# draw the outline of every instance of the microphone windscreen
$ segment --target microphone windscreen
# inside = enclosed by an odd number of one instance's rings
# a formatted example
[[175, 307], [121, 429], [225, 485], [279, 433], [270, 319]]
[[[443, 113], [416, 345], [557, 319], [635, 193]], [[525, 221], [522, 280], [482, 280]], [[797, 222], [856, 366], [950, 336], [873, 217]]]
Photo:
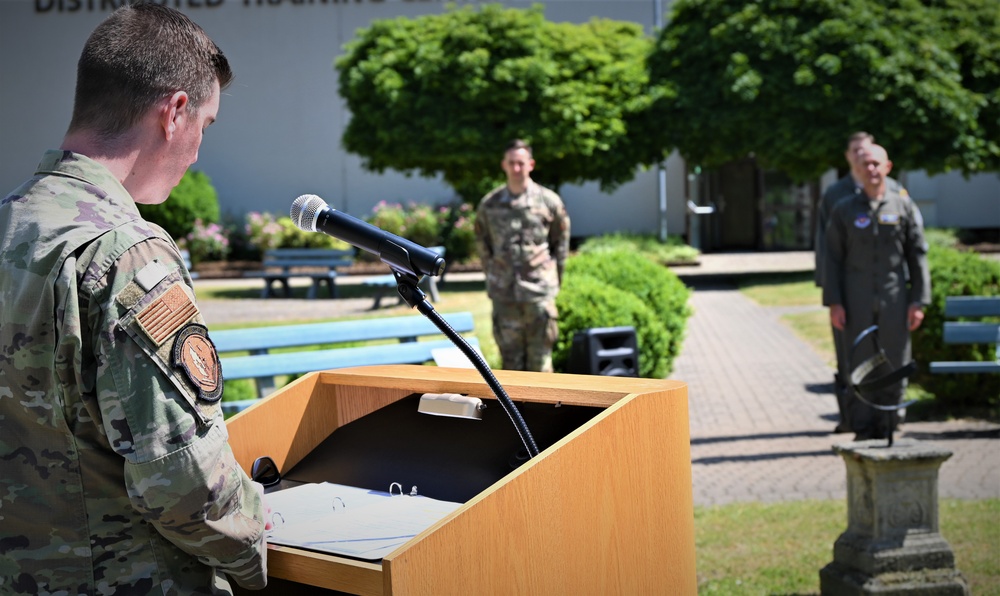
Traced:
[[294, 224], [301, 230], [313, 232], [318, 231], [315, 226], [318, 213], [329, 206], [323, 199], [316, 195], [312, 194], [306, 194], [300, 196], [293, 201], [290, 211], [290, 216]]

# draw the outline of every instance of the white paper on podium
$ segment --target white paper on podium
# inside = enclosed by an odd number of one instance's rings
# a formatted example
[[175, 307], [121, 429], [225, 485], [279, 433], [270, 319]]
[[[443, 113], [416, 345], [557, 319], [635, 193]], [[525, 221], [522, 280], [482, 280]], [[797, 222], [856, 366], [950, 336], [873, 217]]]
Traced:
[[[435, 348], [431, 350], [432, 357], [436, 365], [440, 367], [463, 368], [474, 368], [474, 364], [469, 360], [468, 356], [457, 347], [447, 347], [443, 348]], [[472, 346], [475, 351], [483, 358], [485, 358], [478, 346]]]
[[266, 499], [272, 510], [272, 522], [274, 526], [267, 539], [271, 543], [373, 560], [380, 559], [462, 505], [421, 496], [397, 495], [331, 483], [304, 484], [303, 485], [267, 494]]

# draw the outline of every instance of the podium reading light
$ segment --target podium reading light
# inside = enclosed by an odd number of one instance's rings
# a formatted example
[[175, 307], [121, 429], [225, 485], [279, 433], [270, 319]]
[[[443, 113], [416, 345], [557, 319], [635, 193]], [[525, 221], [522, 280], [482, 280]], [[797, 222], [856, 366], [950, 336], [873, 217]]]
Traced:
[[418, 407], [418, 412], [431, 415], [478, 420], [482, 420], [482, 411], [486, 408], [481, 399], [457, 394], [434, 394], [428, 393], [421, 395]]
[[290, 216], [295, 225], [305, 231], [319, 231], [343, 240], [356, 247], [376, 255], [389, 266], [397, 283], [397, 292], [406, 303], [428, 318], [471, 362], [486, 382], [510, 418], [524, 445], [530, 458], [538, 455], [539, 450], [520, 412], [481, 356], [428, 302], [424, 293], [417, 285], [424, 275], [438, 276], [444, 271], [445, 262], [437, 253], [331, 208], [318, 195], [300, 195], [291, 205]]

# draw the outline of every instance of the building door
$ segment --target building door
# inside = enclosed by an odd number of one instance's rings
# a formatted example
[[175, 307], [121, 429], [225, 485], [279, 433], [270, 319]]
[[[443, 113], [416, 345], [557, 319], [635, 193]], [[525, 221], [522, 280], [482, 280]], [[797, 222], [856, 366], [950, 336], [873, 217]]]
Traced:
[[729, 250], [811, 250], [813, 245], [815, 205], [819, 190], [818, 182], [799, 184], [780, 171], [762, 171], [751, 157], [708, 171], [695, 167], [689, 178], [690, 214], [702, 206], [708, 215], [689, 215], [689, 243], [696, 237], [700, 242], [699, 249], [706, 251]]
[[814, 209], [815, 198], [818, 194], [818, 182], [797, 184], [781, 171], [765, 171], [763, 175], [763, 194], [760, 217], [760, 248], [764, 250], [812, 250], [815, 231]]
[[756, 165], [751, 158], [724, 165], [713, 172], [711, 188], [718, 219], [718, 248], [722, 250], [752, 250], [758, 248], [759, 211], [758, 206], [760, 179]]

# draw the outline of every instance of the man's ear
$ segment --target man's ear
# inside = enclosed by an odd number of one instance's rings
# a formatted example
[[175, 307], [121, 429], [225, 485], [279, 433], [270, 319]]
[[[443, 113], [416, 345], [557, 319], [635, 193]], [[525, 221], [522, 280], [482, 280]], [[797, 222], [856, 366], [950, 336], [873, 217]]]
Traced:
[[893, 162], [887, 160], [885, 164], [885, 175], [888, 175], [892, 170], [893, 166]]
[[186, 109], [189, 104], [189, 99], [188, 94], [184, 91], [176, 91], [162, 102], [160, 112], [160, 122], [167, 140], [171, 140], [178, 126], [180, 120], [186, 117]]

